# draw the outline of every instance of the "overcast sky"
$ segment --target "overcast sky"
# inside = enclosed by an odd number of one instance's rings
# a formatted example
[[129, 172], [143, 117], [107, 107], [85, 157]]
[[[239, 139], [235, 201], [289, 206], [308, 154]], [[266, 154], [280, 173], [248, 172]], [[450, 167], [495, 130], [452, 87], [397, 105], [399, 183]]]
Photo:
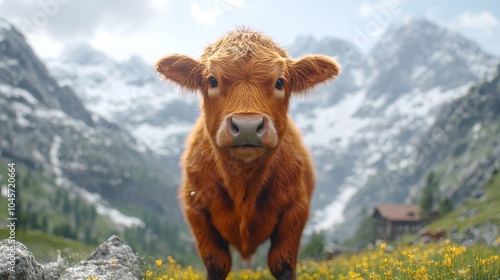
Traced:
[[270, 0], [114, 0], [0, 0], [0, 16], [15, 24], [26, 36], [37, 53], [43, 58], [56, 57], [65, 46], [74, 43], [84, 41], [118, 60], [123, 60], [134, 54], [141, 57], [151, 64], [161, 56], [171, 53], [184, 53], [198, 58], [206, 45], [238, 26], [247, 26], [271, 36], [283, 46], [291, 45], [299, 35], [313, 35], [318, 39], [325, 36], [330, 36], [347, 40], [359, 47], [362, 52], [367, 52], [371, 46], [389, 25], [403, 21], [408, 18], [423, 17], [445, 27], [450, 28], [475, 41], [485, 50], [491, 54], [500, 56], [500, 1], [488, 0], [378, 0], [374, 1], [360, 0], [321, 0], [299, 1]]

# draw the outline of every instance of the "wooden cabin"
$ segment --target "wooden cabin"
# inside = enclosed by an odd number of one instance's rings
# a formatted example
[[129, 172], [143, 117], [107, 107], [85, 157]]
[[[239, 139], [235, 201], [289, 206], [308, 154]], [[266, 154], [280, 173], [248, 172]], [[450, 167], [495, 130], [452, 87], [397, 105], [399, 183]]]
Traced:
[[421, 208], [417, 205], [411, 204], [380, 204], [376, 206], [372, 217], [375, 219], [375, 226], [377, 239], [389, 241], [392, 241], [397, 239], [404, 234], [409, 233], [416, 233], [421, 229], [422, 225], [419, 213]]

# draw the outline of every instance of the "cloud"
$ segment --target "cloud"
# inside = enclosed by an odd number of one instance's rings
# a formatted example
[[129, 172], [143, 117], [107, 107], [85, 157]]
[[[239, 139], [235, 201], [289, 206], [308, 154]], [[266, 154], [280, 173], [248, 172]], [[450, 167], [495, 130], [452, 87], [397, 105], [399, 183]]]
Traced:
[[46, 32], [49, 36], [60, 39], [82, 36], [93, 36], [97, 30], [103, 27], [113, 32], [125, 32], [143, 24], [153, 15], [158, 12], [158, 1], [153, 0], [139, 1], [105, 0], [107, 1], [93, 0], [78, 1], [74, 0], [26, 0], [22, 1], [0, 1], [0, 16], [6, 17], [20, 28], [25, 33], [37, 32], [41, 31]]
[[393, 10], [397, 13], [401, 13], [400, 7], [402, 0], [382, 0], [378, 2], [363, 2], [359, 8], [358, 13], [361, 17], [365, 19], [369, 19], [373, 17], [373, 16], [381, 11], [386, 10]]
[[364, 2], [366, 3], [362, 3], [359, 9], [359, 13], [361, 17], [366, 18], [364, 19], [371, 17], [371, 16], [374, 12], [374, 6], [375, 5]]
[[498, 19], [489, 11], [482, 11], [477, 13], [469, 12], [465, 12], [459, 16], [458, 22], [461, 27], [472, 28], [482, 29], [486, 28], [486, 29], [498, 27], [500, 24]]
[[222, 18], [225, 13], [238, 7], [242, 6], [243, 0], [210, 0], [205, 2], [203, 6], [200, 2], [192, 2], [190, 8], [191, 14], [195, 20], [199, 22], [208, 26], [212, 26]]
[[477, 30], [483, 34], [484, 36], [491, 37], [494, 35], [494, 29], [500, 27], [500, 23], [498, 19], [489, 11], [483, 11], [476, 13], [470, 12], [468, 11], [463, 13], [459, 16], [457, 21], [459, 27], [473, 29]]
[[191, 13], [194, 18], [194, 19], [203, 24], [210, 26], [214, 25], [222, 14], [222, 10], [217, 6], [210, 7], [208, 8], [202, 9], [199, 3], [194, 1], [191, 5]]
[[162, 13], [164, 13], [171, 8], [171, 1], [161, 0], [150, 0], [152, 4], [153, 8], [158, 10]]

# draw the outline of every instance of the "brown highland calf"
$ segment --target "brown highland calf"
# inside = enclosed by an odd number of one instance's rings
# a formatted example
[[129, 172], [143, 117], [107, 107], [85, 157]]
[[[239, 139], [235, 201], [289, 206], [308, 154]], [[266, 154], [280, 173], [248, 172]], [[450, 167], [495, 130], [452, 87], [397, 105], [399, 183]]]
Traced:
[[302, 142], [300, 134], [287, 112], [291, 95], [306, 92], [316, 85], [339, 75], [340, 65], [332, 58], [321, 55], [307, 55], [299, 59], [291, 59], [285, 50], [276, 45], [269, 37], [247, 29], [241, 29], [232, 32], [207, 47], [200, 59], [196, 60], [182, 54], [175, 54], [164, 57], [157, 62], [156, 69], [165, 79], [173, 81], [185, 89], [200, 92], [202, 96], [201, 113], [187, 141], [187, 148], [182, 158], [183, 182], [180, 188], [180, 198], [184, 214], [190, 225], [196, 241], [198, 251], [207, 269], [208, 279], [225, 279], [231, 269], [230, 245], [234, 246], [244, 259], [249, 259], [260, 244], [270, 238], [271, 246], [268, 256], [268, 264], [273, 276], [279, 279], [295, 279], [296, 260], [302, 233], [309, 215], [310, 201], [314, 186], [314, 175], [310, 156]]

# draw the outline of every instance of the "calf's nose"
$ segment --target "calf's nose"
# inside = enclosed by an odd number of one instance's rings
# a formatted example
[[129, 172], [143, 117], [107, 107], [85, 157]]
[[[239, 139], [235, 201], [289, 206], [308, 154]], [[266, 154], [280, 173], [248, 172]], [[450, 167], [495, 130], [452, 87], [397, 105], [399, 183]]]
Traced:
[[263, 146], [262, 138], [265, 133], [267, 129], [266, 121], [262, 116], [256, 115], [243, 115], [241, 116], [235, 115], [230, 119], [230, 123], [229, 132], [233, 138], [233, 146], [251, 145], [254, 146]]

